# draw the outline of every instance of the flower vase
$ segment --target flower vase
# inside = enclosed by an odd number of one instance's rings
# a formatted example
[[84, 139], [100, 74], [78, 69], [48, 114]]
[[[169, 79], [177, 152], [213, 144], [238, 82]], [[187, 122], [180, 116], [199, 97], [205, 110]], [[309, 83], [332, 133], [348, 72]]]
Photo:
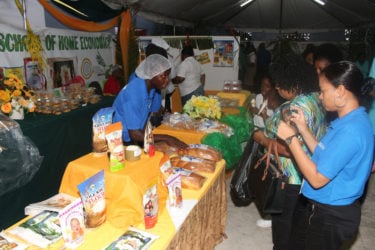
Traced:
[[11, 119], [16, 120], [23, 120], [24, 118], [24, 110], [22, 106], [17, 102], [12, 100], [12, 111], [9, 116]]

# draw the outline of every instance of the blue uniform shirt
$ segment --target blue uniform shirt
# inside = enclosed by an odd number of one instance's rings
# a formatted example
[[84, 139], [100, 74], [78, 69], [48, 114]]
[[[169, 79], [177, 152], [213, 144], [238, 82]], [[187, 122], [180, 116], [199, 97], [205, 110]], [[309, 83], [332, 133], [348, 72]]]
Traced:
[[123, 138], [124, 142], [128, 142], [132, 140], [129, 135], [128, 130], [136, 130], [143, 129], [147, 121], [150, 112], [155, 112], [159, 110], [161, 106], [161, 99], [157, 97], [157, 89], [151, 89], [149, 94], [147, 91], [146, 83], [144, 79], [139, 78], [133, 74], [130, 78], [128, 83], [120, 92], [113, 103], [113, 107], [115, 111], [113, 119], [113, 122], [122, 122], [123, 130]]
[[313, 154], [312, 159], [317, 166], [318, 171], [331, 180], [324, 186], [315, 190], [305, 179], [302, 189], [302, 193], [307, 197], [321, 203], [331, 205], [349, 205], [362, 196], [366, 182], [370, 174], [373, 157], [374, 139], [371, 125], [368, 116], [363, 107], [361, 107], [340, 118], [338, 118], [332, 122], [328, 131], [317, 146]]

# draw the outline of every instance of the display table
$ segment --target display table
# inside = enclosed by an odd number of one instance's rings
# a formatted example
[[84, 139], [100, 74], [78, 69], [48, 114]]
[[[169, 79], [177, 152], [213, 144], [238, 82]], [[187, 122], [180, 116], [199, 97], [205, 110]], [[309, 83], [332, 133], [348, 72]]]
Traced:
[[31, 203], [43, 200], [58, 192], [60, 182], [67, 164], [71, 161], [79, 157], [92, 151], [92, 116], [101, 108], [110, 107], [114, 101], [114, 97], [103, 97], [99, 103], [95, 104], [89, 104], [85, 107], [80, 108], [60, 115], [47, 115], [35, 113], [31, 113], [26, 115], [24, 120], [18, 121], [22, 130], [24, 135], [29, 137], [38, 148], [40, 153], [44, 158], [39, 170], [31, 181], [24, 186], [16, 189], [0, 196], [0, 229], [4, 229], [24, 217], [24, 207]]
[[184, 142], [188, 144], [197, 144], [201, 143], [201, 140], [206, 133], [198, 131], [182, 129], [175, 129], [167, 125], [163, 124], [153, 129], [153, 133], [156, 134], [167, 134], [175, 137]]
[[[124, 232], [128, 226], [135, 225], [140, 228], [144, 229], [143, 219], [142, 194], [156, 176], [160, 176], [159, 163], [163, 155], [160, 151], [152, 157], [142, 154], [141, 160], [132, 162], [126, 161], [124, 170], [112, 173], [108, 169], [109, 164], [107, 156], [96, 157], [91, 153], [69, 163], [65, 172], [59, 191], [77, 196], [77, 185], [103, 168], [105, 172], [105, 176], [107, 211], [107, 221], [105, 225], [107, 237], [89, 237], [81, 249], [93, 249], [93, 246], [106, 245]], [[176, 232], [173, 222], [165, 206], [166, 202], [166, 189], [159, 181], [158, 185], [159, 205], [159, 216], [157, 225], [149, 231], [161, 237], [153, 244], [151, 249], [164, 249], [168, 247], [172, 249], [197, 249], [204, 245], [209, 249], [213, 249], [215, 245], [221, 242], [224, 231], [226, 218], [225, 160], [218, 162], [215, 174], [204, 174], [207, 178], [203, 187], [198, 191], [183, 189], [183, 196], [185, 200], [198, 200], [197, 204], [192, 210], [178, 231]], [[92, 231], [93, 235], [102, 235]], [[90, 240], [94, 238], [95, 244]], [[165, 192], [159, 191], [164, 188]]]
[[[67, 167], [61, 184], [60, 191], [77, 196], [77, 185], [87, 178], [105, 168], [105, 193], [107, 205], [107, 222], [95, 229], [87, 229], [84, 243], [77, 249], [101, 249], [121, 235], [129, 225], [133, 225], [144, 230], [143, 217], [137, 211], [141, 203], [140, 194], [149, 181], [159, 174], [159, 162], [163, 154], [157, 151], [154, 157], [143, 155], [139, 161], [126, 163], [125, 169], [115, 173], [108, 172], [108, 160], [106, 156], [100, 157], [94, 157], [91, 153], [69, 163]], [[158, 221], [155, 227], [146, 231], [148, 231], [161, 237], [151, 245], [150, 249], [203, 249], [214, 249], [215, 245], [222, 241], [226, 222], [226, 201], [225, 170], [225, 161], [223, 160], [217, 163], [216, 171], [211, 174], [203, 174], [208, 178], [200, 191], [183, 189], [184, 202], [195, 200], [196, 204], [188, 214], [186, 218], [177, 230], [170, 214], [165, 206], [166, 197], [159, 197], [159, 212]], [[59, 249], [63, 247], [63, 240], [54, 244], [53, 249]]]
[[227, 92], [221, 91], [216, 94], [218, 97], [228, 99], [238, 100], [238, 106], [244, 106], [246, 102], [251, 95], [251, 92], [246, 90], [242, 90], [236, 93], [232, 92]]

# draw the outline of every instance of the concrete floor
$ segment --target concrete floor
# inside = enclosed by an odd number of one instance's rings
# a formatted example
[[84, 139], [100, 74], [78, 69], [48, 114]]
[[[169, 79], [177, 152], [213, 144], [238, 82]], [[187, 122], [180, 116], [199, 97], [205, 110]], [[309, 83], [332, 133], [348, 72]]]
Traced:
[[[246, 207], [235, 207], [232, 202], [229, 195], [229, 191], [230, 175], [227, 176], [227, 194], [228, 198], [227, 209], [227, 215], [226, 234], [228, 238], [223, 241], [222, 243], [215, 247], [215, 250], [271, 250], [273, 245], [271, 235], [271, 228], [261, 228], [256, 226], [256, 221], [260, 218], [257, 209], [253, 203]], [[373, 174], [369, 183], [367, 197], [362, 208], [362, 216], [359, 235], [355, 242], [350, 248], [352, 250], [366, 250], [375, 249], [375, 174]]]

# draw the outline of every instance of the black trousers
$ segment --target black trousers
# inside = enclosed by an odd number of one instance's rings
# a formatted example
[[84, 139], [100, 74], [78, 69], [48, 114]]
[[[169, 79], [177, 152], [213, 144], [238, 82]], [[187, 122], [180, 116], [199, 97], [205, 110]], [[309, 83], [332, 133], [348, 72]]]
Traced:
[[300, 189], [301, 185], [296, 185], [288, 184], [286, 188], [286, 196], [282, 214], [272, 214], [272, 230], [273, 250], [290, 250], [290, 240], [292, 229], [292, 223], [294, 211], [296, 206], [299, 194]]
[[291, 241], [291, 249], [305, 250], [332, 250], [339, 249], [353, 240], [357, 236], [361, 215], [361, 208], [359, 200], [352, 204], [343, 206], [332, 206], [319, 203], [309, 200], [301, 194], [299, 197], [295, 212], [293, 219], [293, 227]]

